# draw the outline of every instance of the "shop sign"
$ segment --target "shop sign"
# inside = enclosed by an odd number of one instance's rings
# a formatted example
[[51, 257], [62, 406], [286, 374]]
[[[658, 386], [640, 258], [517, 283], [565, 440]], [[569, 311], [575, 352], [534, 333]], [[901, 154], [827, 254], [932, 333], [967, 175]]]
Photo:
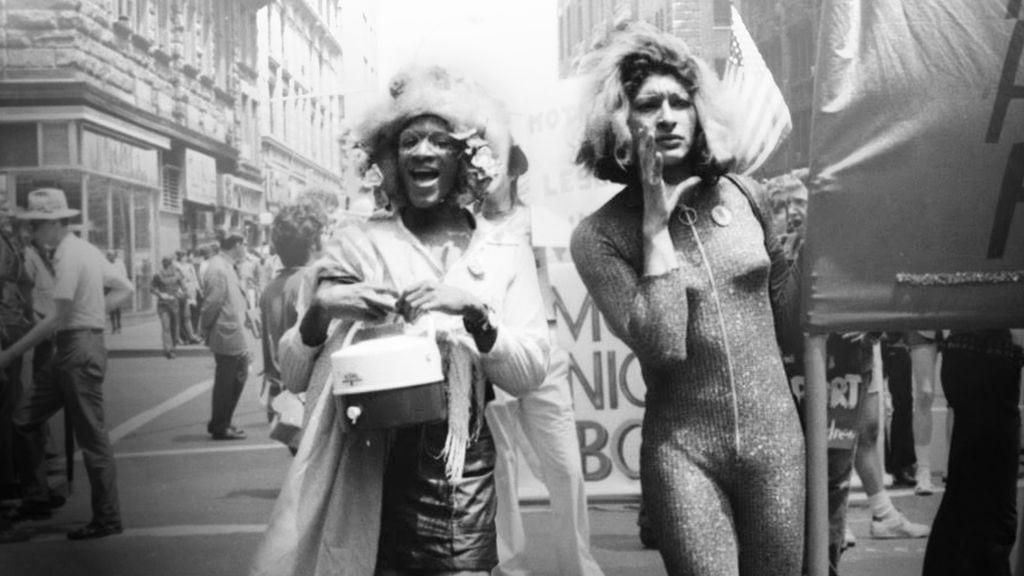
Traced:
[[246, 213], [253, 214], [259, 214], [262, 210], [262, 195], [260, 191], [246, 187], [238, 186], [237, 191], [239, 202], [239, 210]]
[[158, 153], [156, 149], [137, 146], [128, 142], [84, 129], [82, 139], [82, 160], [84, 167], [107, 175], [143, 183], [156, 187], [160, 186]]
[[190, 201], [212, 206], [216, 205], [218, 184], [216, 162], [213, 157], [194, 150], [185, 149], [185, 198]]

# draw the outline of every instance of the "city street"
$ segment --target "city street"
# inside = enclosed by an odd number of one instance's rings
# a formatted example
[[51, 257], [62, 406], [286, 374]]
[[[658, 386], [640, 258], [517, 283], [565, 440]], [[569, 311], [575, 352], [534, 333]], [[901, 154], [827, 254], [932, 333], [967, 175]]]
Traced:
[[[108, 337], [112, 350], [106, 389], [109, 427], [118, 459], [119, 486], [126, 530], [123, 535], [81, 543], [69, 543], [63, 533], [89, 520], [88, 484], [80, 458], [76, 461], [74, 492], [67, 505], [51, 519], [22, 525], [33, 534], [30, 542], [0, 546], [0, 564], [5, 575], [49, 574], [54, 576], [119, 575], [176, 576], [197, 574], [223, 576], [245, 575], [291, 457], [285, 448], [267, 438], [268, 426], [258, 399], [258, 361], [236, 414], [236, 423], [249, 432], [246, 441], [221, 443], [209, 441], [204, 427], [208, 417], [213, 359], [199, 346], [180, 350], [178, 359], [167, 360], [158, 352], [155, 323], [126, 326], [124, 333]], [[641, 549], [635, 525], [636, 503], [630, 501], [591, 506], [592, 544], [595, 557], [609, 575], [664, 575], [658, 553]], [[859, 542], [844, 556], [843, 575], [919, 575], [925, 540], [870, 540], [870, 520], [862, 493], [854, 493], [849, 523]], [[543, 506], [530, 506], [524, 515], [536, 574], [557, 575], [553, 551], [545, 545], [550, 528]], [[942, 494], [917, 498], [909, 489], [893, 490], [895, 504], [915, 520], [930, 523]]]

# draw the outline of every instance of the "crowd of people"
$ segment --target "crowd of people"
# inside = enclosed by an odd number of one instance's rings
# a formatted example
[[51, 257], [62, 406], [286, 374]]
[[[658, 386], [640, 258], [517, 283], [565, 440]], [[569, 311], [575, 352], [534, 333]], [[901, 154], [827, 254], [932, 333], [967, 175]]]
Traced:
[[[400, 73], [357, 130], [367, 176], [379, 191], [380, 209], [366, 221], [330, 222], [326, 208], [311, 195], [279, 210], [269, 234], [276, 265], [250, 251], [244, 233], [227, 232], [199, 258], [186, 251], [167, 258], [151, 280], [167, 359], [174, 359], [176, 344], [206, 342], [216, 363], [208, 434], [217, 441], [247, 437], [231, 420], [250, 371], [249, 337], [261, 340], [268, 419], [282, 419], [277, 398], [291, 398], [300, 405], [299, 433], [283, 439], [295, 455], [252, 566], [252, 574], [512, 575], [529, 573], [515, 483], [519, 460], [525, 461], [550, 492], [559, 575], [601, 575], [590, 549], [588, 518], [566, 354], [553, 338], [554, 310], [545, 250], [532, 246], [530, 209], [519, 200], [518, 180], [528, 169], [527, 153], [513, 140], [505, 107], [473, 80], [439, 67], [417, 66]], [[735, 174], [730, 111], [713, 71], [680, 39], [635, 22], [615, 29], [581, 62], [587, 85], [577, 162], [594, 176], [624, 188], [574, 229], [570, 256], [609, 329], [635, 353], [647, 387], [640, 459], [646, 543], [658, 549], [669, 574], [800, 574], [805, 568], [805, 456], [802, 417], [804, 336], [798, 320], [799, 274], [806, 217], [806, 172], [761, 182]], [[926, 549], [925, 574], [1007, 574], [1015, 533], [1021, 349], [1009, 330], [833, 334], [827, 340], [829, 380], [843, 386], [830, 394], [830, 418], [846, 431], [829, 438], [830, 570], [838, 575], [841, 552], [855, 542], [844, 522], [851, 477], [855, 470], [868, 497], [873, 538], [925, 538], [931, 530], [897, 511], [885, 487], [885, 472], [923, 497], [934, 493], [930, 456], [932, 403], [939, 377], [955, 416], [944, 498]], [[25, 487], [15, 517], [0, 519], [4, 539], [17, 539], [11, 523], [49, 513], [55, 504], [41, 475], [46, 420], [60, 407], [69, 408], [93, 489], [93, 519], [68, 538], [96, 538], [121, 532], [115, 468], [103, 420], [104, 319], [133, 287], [98, 250], [67, 231], [72, 211], [59, 189], [29, 193], [27, 210], [16, 214], [31, 229], [29, 247], [4, 228], [0, 364], [5, 376], [0, 414], [1, 480]], [[333, 393], [332, 355], [375, 326], [415, 327], [427, 318], [441, 354], [447, 404], [444, 419], [392, 429], [359, 429]], [[29, 350], [57, 361], [24, 386], [19, 385], [20, 357]], [[886, 426], [890, 431], [884, 459], [878, 443]], [[891, 396], [891, 419], [879, 398]]]

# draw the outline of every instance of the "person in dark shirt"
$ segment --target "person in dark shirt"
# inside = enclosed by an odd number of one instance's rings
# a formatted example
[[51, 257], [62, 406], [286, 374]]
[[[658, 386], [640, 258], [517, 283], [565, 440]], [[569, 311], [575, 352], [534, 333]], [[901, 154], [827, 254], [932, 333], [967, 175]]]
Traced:
[[[281, 260], [283, 267], [265, 288], [260, 299], [260, 314], [262, 327], [262, 345], [264, 369], [264, 395], [268, 401], [268, 419], [273, 419], [275, 412], [272, 407], [271, 401], [279, 395], [282, 389], [277, 349], [280, 338], [285, 331], [297, 322], [296, 300], [301, 282], [301, 271], [314, 253], [320, 250], [320, 238], [327, 216], [318, 205], [312, 202], [305, 202], [283, 208], [274, 219], [271, 235], [271, 242], [274, 250]], [[298, 445], [298, 436], [289, 439], [281, 438], [293, 449]]]

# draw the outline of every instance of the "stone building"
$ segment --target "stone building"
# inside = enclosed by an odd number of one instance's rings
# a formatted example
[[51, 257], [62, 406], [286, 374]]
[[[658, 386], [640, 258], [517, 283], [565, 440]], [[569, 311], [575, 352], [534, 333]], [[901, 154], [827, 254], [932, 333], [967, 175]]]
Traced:
[[660, 29], [682, 37], [696, 53], [721, 71], [729, 54], [731, 16], [729, 0], [560, 0], [558, 13], [559, 21], [559, 69], [561, 77], [571, 76], [578, 58], [616, 22], [633, 19], [645, 21]]
[[261, 115], [263, 130], [261, 141], [267, 206], [270, 211], [310, 189], [338, 201], [344, 207], [344, 153], [341, 141], [345, 120], [363, 90], [373, 87], [376, 82], [376, 3], [369, 0], [315, 0], [272, 0], [258, 13], [259, 47], [259, 86], [265, 102]]
[[81, 210], [82, 235], [105, 251], [117, 251], [137, 289], [131, 308], [142, 311], [153, 307], [148, 281], [162, 256], [212, 240], [215, 223], [241, 224], [226, 206], [235, 187], [261, 192], [257, 106], [256, 13], [265, 0], [7, 0], [0, 5], [0, 151], [0, 192], [23, 206], [30, 189], [54, 185], [66, 191], [71, 206]]

